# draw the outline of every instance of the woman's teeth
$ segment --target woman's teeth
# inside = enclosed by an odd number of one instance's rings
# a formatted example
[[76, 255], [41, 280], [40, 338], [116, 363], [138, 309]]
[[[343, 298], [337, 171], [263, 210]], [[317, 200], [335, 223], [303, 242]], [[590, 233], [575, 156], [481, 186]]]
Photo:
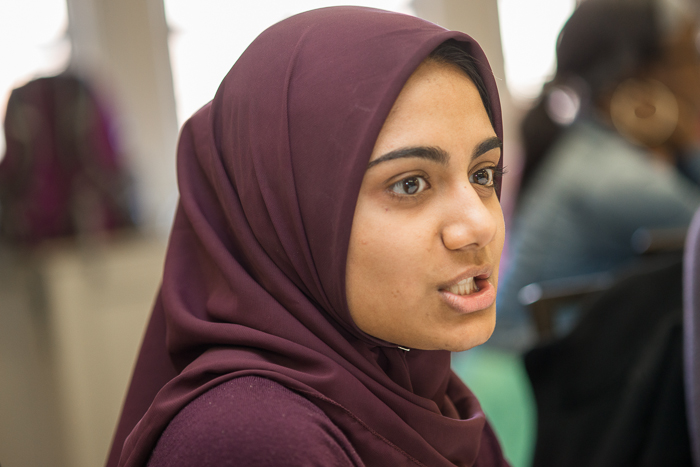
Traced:
[[480, 291], [477, 285], [476, 285], [473, 277], [462, 280], [456, 284], [448, 288], [447, 291], [457, 295], [466, 295]]

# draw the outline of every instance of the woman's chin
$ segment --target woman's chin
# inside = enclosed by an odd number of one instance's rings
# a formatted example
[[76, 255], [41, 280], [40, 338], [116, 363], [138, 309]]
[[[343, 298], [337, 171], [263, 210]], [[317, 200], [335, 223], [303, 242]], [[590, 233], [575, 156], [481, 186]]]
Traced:
[[468, 323], [464, 323], [456, 329], [454, 328], [446, 332], [434, 335], [429, 338], [425, 336], [421, 339], [414, 340], [411, 346], [409, 342], [404, 345], [398, 344], [403, 347], [410, 348], [428, 350], [445, 350], [453, 352], [462, 352], [485, 343], [491, 336], [495, 327], [495, 310], [491, 308], [484, 310], [475, 313], [471, 315]]
[[491, 337], [495, 328], [495, 310], [493, 306], [488, 309], [477, 312], [482, 315], [476, 323], [472, 322], [468, 328], [460, 335], [454, 336], [454, 338], [446, 342], [443, 349], [455, 352], [460, 352], [465, 351], [483, 344]]
[[451, 345], [447, 345], [443, 350], [448, 350], [452, 352], [461, 352], [466, 351], [483, 344], [489, 340], [491, 333], [487, 334], [489, 335], [475, 337], [463, 342], [455, 343]]

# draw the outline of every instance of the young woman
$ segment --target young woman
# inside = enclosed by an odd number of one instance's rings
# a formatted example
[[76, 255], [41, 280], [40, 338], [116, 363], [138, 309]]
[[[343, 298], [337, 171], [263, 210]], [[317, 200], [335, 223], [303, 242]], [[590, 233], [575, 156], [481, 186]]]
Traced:
[[318, 466], [506, 466], [497, 441], [471, 391], [450, 371], [450, 351], [466, 350], [487, 340], [495, 325], [495, 298], [504, 227], [497, 193], [501, 170], [501, 121], [495, 83], [483, 52], [471, 38], [410, 16], [357, 7], [319, 9], [289, 18], [262, 33], [233, 66], [212, 102], [195, 114], [183, 129], [177, 158], [181, 199], [169, 245], [162, 287], [146, 334], [108, 464], [124, 466], [200, 465]]

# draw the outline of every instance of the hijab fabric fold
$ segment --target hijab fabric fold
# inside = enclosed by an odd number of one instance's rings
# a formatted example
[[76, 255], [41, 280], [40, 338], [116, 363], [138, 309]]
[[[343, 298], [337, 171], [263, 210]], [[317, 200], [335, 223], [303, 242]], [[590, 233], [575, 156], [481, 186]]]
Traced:
[[481, 466], [485, 457], [502, 458], [475, 397], [451, 371], [449, 351], [406, 351], [361, 332], [351, 320], [345, 293], [345, 264], [355, 205], [363, 175], [380, 129], [406, 80], [431, 51], [447, 39], [454, 39], [474, 57], [490, 97], [497, 133], [501, 137], [500, 108], [494, 79], [482, 50], [470, 37], [411, 16], [358, 7], [332, 7], [295, 15], [265, 30], [241, 56], [222, 83], [215, 97], [183, 126], [178, 151], [178, 177], [181, 196], [168, 247], [163, 280], [140, 353], [107, 466], [143, 466], [168, 422], [188, 403], [215, 386], [236, 377], [255, 375], [271, 379], [302, 395], [321, 408], [346, 435], [366, 465]]

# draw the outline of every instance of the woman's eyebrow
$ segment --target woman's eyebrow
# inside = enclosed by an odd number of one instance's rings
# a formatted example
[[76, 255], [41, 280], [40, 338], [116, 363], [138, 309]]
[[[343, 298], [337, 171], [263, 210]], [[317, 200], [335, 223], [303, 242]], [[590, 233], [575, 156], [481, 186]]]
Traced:
[[502, 149], [502, 143], [499, 138], [494, 136], [487, 139], [483, 141], [478, 145], [477, 145], [472, 154], [472, 160], [473, 160], [493, 149], [497, 148]]
[[436, 147], [427, 147], [420, 146], [416, 147], [401, 148], [387, 153], [368, 163], [367, 168], [368, 169], [382, 162], [400, 158], [415, 157], [422, 158], [434, 161], [444, 165], [449, 161], [449, 156], [447, 152], [440, 148]]
[[[431, 147], [418, 146], [414, 147], [402, 148], [387, 153], [368, 163], [367, 168], [368, 169], [382, 162], [395, 159], [402, 158], [415, 157], [422, 158], [437, 162], [444, 165], [448, 163], [450, 156], [446, 151], [438, 147]], [[473, 160], [493, 149], [502, 148], [502, 143], [500, 139], [494, 136], [486, 139], [476, 146], [472, 154], [472, 160]]]

